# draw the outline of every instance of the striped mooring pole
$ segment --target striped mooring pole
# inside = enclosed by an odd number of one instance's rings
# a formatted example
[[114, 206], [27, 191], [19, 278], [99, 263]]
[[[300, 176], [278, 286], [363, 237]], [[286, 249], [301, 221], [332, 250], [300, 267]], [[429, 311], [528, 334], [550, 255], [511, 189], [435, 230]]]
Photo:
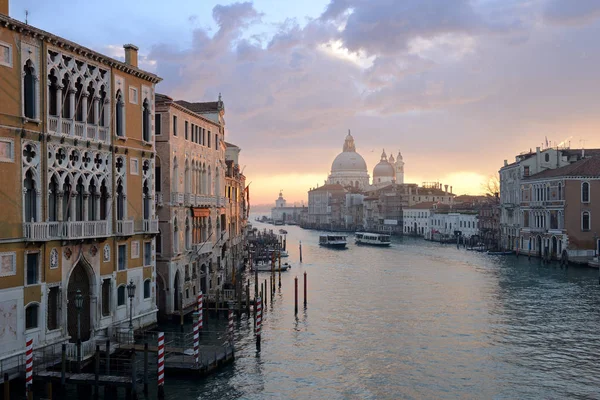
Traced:
[[193, 323], [193, 346], [195, 365], [197, 366], [199, 363], [199, 335], [200, 317], [198, 317], [198, 321]]
[[233, 344], [234, 326], [234, 317], [233, 308], [230, 306], [228, 313], [228, 319], [229, 317], [228, 326], [228, 332], [230, 344]]
[[256, 313], [255, 311], [256, 319], [255, 329], [256, 337], [256, 348], [260, 353], [261, 345], [261, 334], [262, 312], [262, 301], [260, 297], [257, 297], [255, 300]]
[[32, 385], [33, 381], [33, 339], [31, 338], [26, 340], [26, 390], [28, 394], [28, 398], [32, 398], [29, 396], [33, 389]]
[[164, 354], [165, 348], [164, 350], [165, 345], [164, 332], [159, 332], [158, 335], [158, 395], [160, 399], [164, 398]]
[[200, 291], [197, 297], [198, 318], [198, 329], [201, 330], [203, 329], [203, 295], [202, 291]]

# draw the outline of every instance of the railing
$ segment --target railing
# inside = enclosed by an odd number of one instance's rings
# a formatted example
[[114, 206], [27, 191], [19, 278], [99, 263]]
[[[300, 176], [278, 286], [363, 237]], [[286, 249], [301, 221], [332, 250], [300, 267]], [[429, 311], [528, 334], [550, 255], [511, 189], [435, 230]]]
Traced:
[[156, 193], [155, 194], [155, 204], [158, 206], [162, 206], [163, 204], [163, 194], [160, 192]]
[[84, 138], [85, 126], [85, 124], [81, 122], [75, 122], [74, 127], [75, 127], [74, 134], [76, 137], [80, 138]]
[[212, 252], [212, 249], [213, 245], [211, 241], [204, 241], [206, 242], [202, 242], [194, 244], [193, 245], [193, 251], [199, 255], [208, 254]]
[[134, 231], [134, 221], [132, 220], [117, 220], [117, 232], [115, 232], [119, 235], [133, 235]]
[[97, 128], [97, 126], [93, 125], [87, 125], [87, 138], [92, 140], [96, 140]]
[[158, 219], [146, 219], [144, 220], [143, 221], [143, 230], [144, 232], [153, 233], [158, 233], [159, 231], [159, 223]]
[[102, 142], [107, 142], [109, 134], [108, 135], [109, 129], [110, 128], [100, 126], [98, 129], [98, 140]]
[[[90, 340], [81, 343], [81, 360], [85, 360], [91, 357], [95, 354], [96, 344], [95, 340]], [[67, 359], [72, 360], [77, 360], [77, 343], [67, 343], [66, 350]]]
[[62, 237], [69, 239], [110, 236], [111, 233], [109, 221], [71, 221], [71, 222], [62, 222]]
[[184, 193], [174, 192], [172, 192], [171, 195], [171, 203], [175, 205], [180, 204], [178, 205], [183, 205], [184, 203]]
[[193, 195], [189, 193], [185, 193], [184, 196], [184, 204], [187, 205], [191, 205], [192, 203], [192, 199]]
[[48, 128], [49, 132], [58, 133], [57, 131], [58, 129], [58, 118], [56, 117], [50, 116], [49, 119], [49, 124]]
[[60, 133], [71, 136], [73, 127], [73, 120], [69, 119], [62, 119], [61, 122], [61, 131]]

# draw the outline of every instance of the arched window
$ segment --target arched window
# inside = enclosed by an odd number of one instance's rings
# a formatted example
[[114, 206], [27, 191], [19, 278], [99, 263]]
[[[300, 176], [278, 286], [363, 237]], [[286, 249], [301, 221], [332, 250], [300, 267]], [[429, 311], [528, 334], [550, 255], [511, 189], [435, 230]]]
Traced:
[[190, 186], [191, 182], [190, 177], [190, 169], [188, 160], [187, 159], [185, 163], [184, 178], [184, 192], [187, 193], [185, 194], [190, 193]]
[[549, 162], [550, 158], [550, 154], [548, 153], [546, 153], [545, 156], [545, 162]]
[[157, 235], [156, 236], [156, 252], [157, 254], [161, 254], [162, 252], [162, 232], [159, 228], [159, 231]]
[[174, 218], [173, 223], [173, 251], [176, 255], [179, 251], [179, 234], [177, 222], [177, 218]]
[[589, 202], [590, 200], [589, 186], [589, 182], [583, 182], [581, 186], [581, 201], [585, 203]]
[[38, 324], [39, 306], [38, 304], [30, 304], [25, 308], [26, 314], [25, 328], [26, 330], [31, 329], [38, 328]]
[[70, 178], [68, 175], [65, 179], [63, 186], [63, 200], [62, 204], [63, 212], [63, 221], [69, 221], [71, 216], [70, 211], [72, 207], [71, 194], [71, 183]]
[[59, 116], [58, 101], [58, 80], [55, 74], [55, 70], [52, 69], [49, 76], [50, 85], [49, 86], [49, 112], [51, 116]]
[[116, 95], [115, 112], [116, 135], [120, 137], [124, 137], [124, 106], [123, 97], [121, 91], [119, 90]]
[[67, 119], [72, 118], [71, 111], [71, 85], [69, 76], [65, 74], [65, 75], [62, 81], [63, 90], [62, 93], [62, 117]]
[[83, 211], [84, 207], [83, 208], [84, 198], [84, 189], [83, 182], [82, 178], [79, 178], [76, 187], [76, 221], [83, 221], [84, 219]]
[[173, 174], [171, 182], [172, 190], [172, 192], [178, 192], [178, 183], [179, 179], [178, 170], [178, 164], [176, 156], [173, 161]]
[[88, 207], [88, 221], [94, 221], [98, 219], [98, 215], [97, 204], [96, 202], [99, 196], [99, 193], [97, 193], [97, 189], [93, 181], [89, 186]]
[[118, 287], [117, 292], [117, 306], [121, 306], [125, 305], [126, 300], [125, 291], [125, 285], [122, 285]]
[[148, 186], [148, 180], [145, 180], [143, 186], [143, 218], [147, 220], [150, 219], [150, 214], [151, 208], [150, 197], [151, 195], [150, 190]]
[[190, 227], [189, 218], [186, 218], [185, 225], [185, 247], [186, 249], [190, 249], [191, 246], [190, 241]]
[[26, 172], [24, 183], [25, 193], [25, 202], [24, 206], [25, 210], [25, 222], [33, 222], [37, 221], [37, 199], [36, 186], [31, 169]]
[[154, 180], [155, 186], [155, 192], [160, 194], [161, 190], [161, 171], [160, 158], [156, 156], [155, 161], [155, 182]]
[[107, 108], [105, 104], [106, 102], [107, 95], [104, 86], [101, 86], [99, 94], [100, 94], [99, 107], [99, 114], [98, 125], [104, 127], [108, 125], [107, 120], [106, 122], [107, 112]]
[[75, 100], [75, 120], [82, 122], [84, 119], [83, 88], [83, 84], [80, 77], [75, 84], [76, 89]]
[[24, 114], [26, 118], [32, 119], [36, 119], [35, 98], [35, 73], [32, 62], [29, 60], [25, 63], [24, 70], [23, 92], [24, 96], [23, 98], [24, 104]]
[[102, 183], [100, 189], [100, 220], [106, 220], [108, 215], [107, 211], [108, 209], [108, 191], [104, 180]]
[[151, 283], [150, 279], [148, 279], [144, 281], [144, 285], [143, 290], [144, 299], [150, 298], [151, 294]]
[[87, 123], [90, 124], [96, 124], [95, 115], [95, 101], [94, 99], [96, 95], [94, 87], [92, 82], [89, 83], [87, 90], [88, 95], [87, 108]]
[[562, 185], [559, 181], [558, 186], [558, 200], [562, 200]]
[[151, 117], [150, 107], [147, 99], [145, 99], [143, 105], [143, 115], [142, 126], [143, 140], [150, 143], [150, 139]]
[[120, 178], [117, 182], [117, 220], [124, 220], [125, 218], [125, 199], [124, 188], [121, 180]]
[[59, 188], [56, 176], [53, 175], [50, 181], [49, 187], [49, 191], [48, 196], [49, 196], [48, 211], [48, 215], [49, 221], [58, 221], [58, 215], [59, 199], [58, 194]]
[[581, 224], [583, 232], [584, 231], [588, 231], [591, 229], [590, 222], [590, 214], [588, 211], [584, 211], [582, 214], [582, 220]]

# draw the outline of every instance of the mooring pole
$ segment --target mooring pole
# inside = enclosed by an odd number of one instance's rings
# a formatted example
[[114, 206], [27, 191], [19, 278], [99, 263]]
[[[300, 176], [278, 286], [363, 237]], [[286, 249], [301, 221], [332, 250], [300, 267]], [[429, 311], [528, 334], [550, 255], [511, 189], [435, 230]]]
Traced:
[[256, 344], [256, 348], [257, 352], [261, 352], [261, 336], [262, 314], [262, 301], [260, 297], [256, 298], [255, 299], [255, 307], [256, 311], [255, 316], [255, 324]]
[[8, 373], [4, 373], [4, 399], [10, 399], [10, 384], [9, 375]]
[[62, 359], [61, 360], [61, 390], [64, 392], [66, 384], [66, 343], [63, 343], [61, 347], [61, 355]]
[[302, 245], [300, 240], [299, 245], [299, 255], [300, 263], [304, 262], [303, 261], [302, 254]]
[[295, 282], [295, 315], [297, 315], [298, 311], [298, 280], [297, 275], [294, 280]]
[[96, 345], [95, 364], [95, 383], [94, 381], [95, 389], [95, 399], [98, 400], [99, 398], [99, 392], [100, 388], [99, 384], [100, 366], [100, 345]]
[[179, 298], [180, 308], [180, 331], [183, 332], [184, 332], [184, 321], [183, 302], [183, 296], [184, 295], [180, 294], [180, 300]]
[[250, 316], [250, 291], [249, 293], [250, 287], [250, 281], [248, 278], [247, 282], [246, 293], [246, 312], [249, 319]]
[[158, 361], [157, 359], [158, 373], [158, 399], [161, 400], [165, 399], [164, 384], [164, 342], [165, 344], [164, 336], [164, 332], [158, 332], [158, 349], [157, 353]]
[[109, 375], [110, 373], [110, 340], [106, 340], [106, 362], [105, 371], [106, 375]]
[[304, 306], [306, 309], [307, 305], [307, 273], [305, 270], [304, 275]]
[[132, 352], [131, 359], [131, 377], [132, 381], [131, 388], [133, 399], [133, 400], [137, 400], [137, 392], [136, 361], [136, 353], [135, 348]]

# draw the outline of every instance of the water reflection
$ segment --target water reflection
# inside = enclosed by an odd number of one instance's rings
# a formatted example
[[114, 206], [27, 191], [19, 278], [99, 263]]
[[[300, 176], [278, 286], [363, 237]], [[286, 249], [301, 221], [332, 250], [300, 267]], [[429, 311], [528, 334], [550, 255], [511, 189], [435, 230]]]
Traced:
[[[236, 362], [218, 374], [200, 381], [166, 381], [168, 399], [255, 399], [274, 398], [297, 399], [325, 398], [329, 399], [516, 398], [592, 398], [596, 396], [600, 373], [595, 354], [600, 351], [598, 340], [598, 295], [597, 272], [578, 268], [561, 269], [557, 266], [542, 266], [533, 259], [490, 256], [414, 239], [395, 239], [389, 249], [350, 245], [348, 250], [342, 252], [318, 247], [318, 233], [289, 226], [288, 243], [292, 270], [282, 274], [282, 289], [265, 309], [261, 354], [257, 358], [251, 321], [242, 320], [236, 334], [238, 349]], [[308, 271], [308, 307], [304, 311], [302, 303], [302, 273]], [[294, 316], [294, 275], [299, 277], [299, 312]], [[304, 264], [298, 264], [298, 240], [302, 240]], [[269, 274], [260, 274], [259, 279], [264, 280]]]

